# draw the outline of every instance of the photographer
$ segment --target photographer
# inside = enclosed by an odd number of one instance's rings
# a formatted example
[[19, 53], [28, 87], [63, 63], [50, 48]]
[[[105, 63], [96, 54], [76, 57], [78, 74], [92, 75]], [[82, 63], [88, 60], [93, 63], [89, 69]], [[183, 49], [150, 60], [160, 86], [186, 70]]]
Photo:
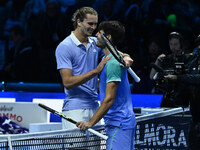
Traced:
[[[159, 79], [156, 80], [155, 78], [157, 78], [159, 71], [163, 76], [163, 77], [160, 82], [161, 83], [156, 83], [156, 87], [155, 87], [158, 92], [162, 91], [163, 95], [163, 97], [160, 108], [161, 107], [168, 107], [187, 106], [188, 104], [188, 100], [187, 95], [188, 97], [187, 91], [187, 87], [183, 86], [180, 82], [180, 84], [175, 84], [172, 82], [168, 81], [165, 79], [163, 74], [167, 71], [167, 74], [174, 74], [174, 67], [177, 62], [185, 62], [185, 57], [183, 49], [183, 38], [179, 33], [175, 32], [171, 32], [169, 35], [169, 45], [171, 52], [172, 53], [168, 55], [162, 54], [159, 56], [158, 57], [150, 73], [150, 79], [153, 80], [158, 81]], [[159, 67], [154, 67], [157, 66]]]
[[198, 64], [196, 68], [196, 70], [198, 73], [191, 74], [175, 75], [168, 75], [164, 77], [169, 80], [178, 84], [181, 83], [188, 87], [189, 91], [190, 106], [190, 110], [192, 117], [192, 119], [189, 131], [189, 139], [190, 149], [193, 150], [199, 150], [200, 144], [200, 71], [199, 73], [200, 65], [200, 61], [199, 57], [200, 51], [200, 35], [199, 35], [196, 40], [195, 42], [197, 46], [198, 54], [197, 53], [198, 58], [197, 60]]

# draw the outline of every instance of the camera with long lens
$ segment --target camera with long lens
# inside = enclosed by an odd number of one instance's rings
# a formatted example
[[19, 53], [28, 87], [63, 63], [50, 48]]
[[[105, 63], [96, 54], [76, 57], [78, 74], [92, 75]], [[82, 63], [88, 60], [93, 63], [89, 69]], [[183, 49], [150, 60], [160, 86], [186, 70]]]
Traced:
[[161, 72], [157, 72], [153, 78], [154, 79], [155, 91], [157, 93], [163, 93], [172, 91], [174, 89], [175, 83], [174, 83], [164, 77], [167, 75], [176, 75], [181, 74], [186, 71], [182, 69], [184, 69], [185, 68], [183, 63], [179, 63], [174, 65], [174, 68], [169, 69], [165, 70], [164, 70]]
[[197, 69], [197, 65], [198, 57], [196, 54], [190, 53], [192, 54], [185, 54], [177, 56], [177, 61], [172, 64], [169, 63], [171, 63], [169, 60], [165, 61], [161, 60], [164, 61], [161, 63], [165, 63], [165, 66], [171, 66], [169, 67], [165, 67], [169, 69], [164, 69], [157, 65], [153, 64], [151, 64], [152, 68], [153, 68], [158, 72], [154, 75], [153, 80], [153, 82], [155, 86], [155, 92], [158, 93], [164, 93], [174, 91], [176, 87], [176, 83], [169, 80], [164, 77], [167, 75], [178, 75], [195, 73]]

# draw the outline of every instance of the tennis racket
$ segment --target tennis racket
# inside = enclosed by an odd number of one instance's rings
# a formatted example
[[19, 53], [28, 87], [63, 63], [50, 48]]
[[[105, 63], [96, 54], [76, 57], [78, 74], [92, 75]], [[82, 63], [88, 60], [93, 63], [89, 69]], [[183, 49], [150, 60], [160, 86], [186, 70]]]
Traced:
[[[47, 106], [43, 104], [39, 103], [38, 105], [44, 109], [60, 117], [65, 119], [70, 122], [74, 124], [78, 123], [77, 122], [69, 117], [68, 117], [65, 115]], [[95, 135], [96, 135], [104, 139], [105, 140], [107, 140], [108, 137], [107, 136], [100, 133], [90, 128], [88, 129], [87, 130]]]
[[[119, 53], [114, 47], [111, 41], [102, 33], [101, 32], [101, 37], [105, 44], [105, 45], [111, 53], [120, 64], [124, 67], [125, 67], [125, 63], [123, 59], [123, 58]], [[136, 82], [140, 82], [140, 79], [133, 70], [129, 67], [127, 70], [128, 70], [128, 71], [134, 79]]]

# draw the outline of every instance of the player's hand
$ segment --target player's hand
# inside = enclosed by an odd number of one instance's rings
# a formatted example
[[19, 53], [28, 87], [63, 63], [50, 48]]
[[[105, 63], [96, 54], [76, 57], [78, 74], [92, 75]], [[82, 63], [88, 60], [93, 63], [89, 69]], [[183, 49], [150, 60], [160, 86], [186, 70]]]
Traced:
[[78, 122], [77, 121], [76, 126], [82, 130], [85, 130], [83, 131], [87, 130], [87, 129], [92, 127], [92, 125], [88, 122]]
[[165, 78], [171, 81], [177, 81], [177, 75], [168, 75], [164, 76]]
[[125, 63], [125, 67], [128, 68], [133, 64], [133, 58], [132, 60], [129, 56], [125, 56], [124, 58], [123, 56], [123, 59]]
[[113, 56], [107, 56], [109, 57], [104, 57], [97, 67], [96, 69], [97, 73], [100, 73], [103, 69], [105, 65], [112, 57]]

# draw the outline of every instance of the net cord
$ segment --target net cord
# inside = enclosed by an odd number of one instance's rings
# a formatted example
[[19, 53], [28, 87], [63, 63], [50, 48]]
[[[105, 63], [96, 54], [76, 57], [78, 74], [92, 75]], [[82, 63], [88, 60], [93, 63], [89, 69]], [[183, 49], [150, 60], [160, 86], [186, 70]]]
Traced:
[[163, 111], [150, 114], [140, 116], [136, 117], [136, 121], [139, 122], [148, 120], [158, 118], [169, 116], [180, 113], [184, 113], [189, 111], [189, 108], [184, 108], [184, 109], [181, 107], [177, 107], [179, 108], [175, 108], [167, 110], [163, 110]]

